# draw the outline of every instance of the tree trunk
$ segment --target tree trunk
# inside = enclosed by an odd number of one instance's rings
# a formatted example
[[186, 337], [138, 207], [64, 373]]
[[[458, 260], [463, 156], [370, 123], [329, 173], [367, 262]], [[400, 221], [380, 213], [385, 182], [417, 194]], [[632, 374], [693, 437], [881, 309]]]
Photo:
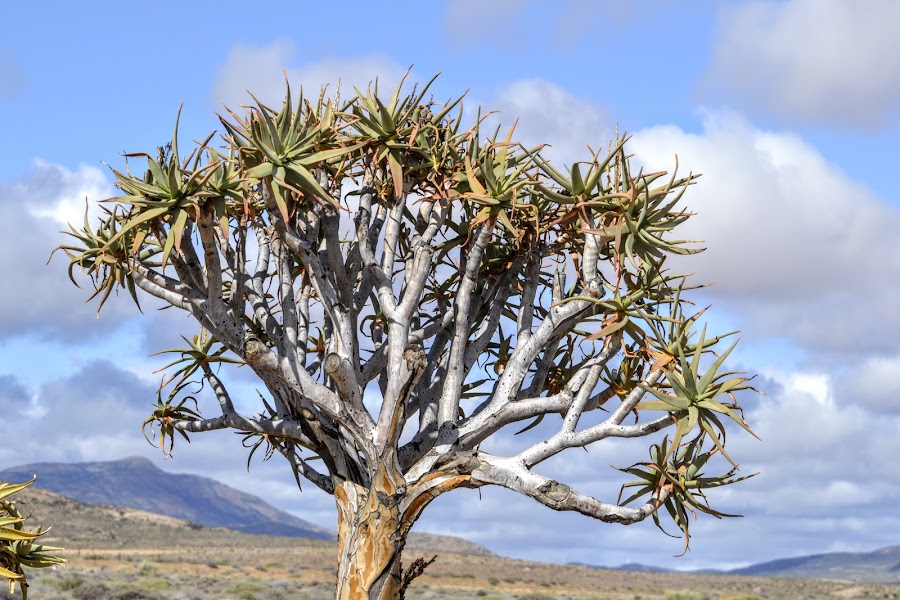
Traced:
[[336, 594], [336, 600], [397, 600], [401, 590], [401, 554], [412, 522], [404, 524], [399, 506], [402, 499], [391, 479], [383, 474], [374, 480], [371, 489], [347, 482], [336, 487], [334, 494], [338, 510], [338, 564]]

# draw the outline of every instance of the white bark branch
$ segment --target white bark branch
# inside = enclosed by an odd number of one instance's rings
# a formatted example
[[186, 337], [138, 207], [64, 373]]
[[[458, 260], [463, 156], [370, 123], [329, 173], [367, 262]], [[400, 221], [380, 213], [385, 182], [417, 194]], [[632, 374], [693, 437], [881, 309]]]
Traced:
[[542, 504], [558, 511], [573, 511], [608, 523], [633, 524], [646, 519], [662, 506], [668, 497], [667, 491], [663, 491], [649, 502], [639, 507], [626, 507], [603, 502], [552, 479], [539, 475], [528, 470], [522, 462], [507, 458], [498, 458], [479, 452], [477, 458], [480, 465], [471, 473], [472, 481], [477, 483], [498, 485], [530, 497]]
[[473, 292], [475, 288], [477, 276], [481, 266], [483, 252], [492, 236], [496, 221], [493, 216], [479, 226], [472, 242], [472, 247], [465, 257], [465, 265], [453, 307], [454, 313], [454, 331], [451, 341], [448, 365], [443, 377], [443, 390], [438, 403], [438, 423], [454, 423], [458, 418], [459, 403], [465, 378], [465, 353], [470, 332]]
[[[517, 455], [517, 459], [528, 467], [534, 466], [568, 448], [583, 447], [608, 437], [637, 437], [650, 434], [676, 422], [669, 414], [653, 421], [628, 427], [621, 427], [622, 421], [646, 393], [640, 386], [636, 386], [626, 397], [617, 409], [602, 423], [577, 432], [573, 427], [578, 423], [576, 419], [566, 420], [561, 430], [549, 439], [535, 444]], [[649, 386], [654, 385], [663, 373], [660, 369], [650, 374], [643, 383]]]

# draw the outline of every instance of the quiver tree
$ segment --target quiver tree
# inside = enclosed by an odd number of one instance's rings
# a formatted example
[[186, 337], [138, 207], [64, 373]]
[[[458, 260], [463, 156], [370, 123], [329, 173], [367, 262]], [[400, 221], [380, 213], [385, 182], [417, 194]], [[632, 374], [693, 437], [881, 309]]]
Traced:
[[38, 540], [46, 532], [40, 525], [33, 530], [25, 528], [25, 522], [28, 518], [17, 507], [11, 497], [30, 485], [34, 480], [21, 484], [12, 484], [0, 481], [0, 577], [7, 579], [9, 595], [13, 595], [16, 584], [20, 587], [23, 600], [27, 600], [27, 585], [25, 568], [45, 568], [65, 563], [66, 560], [56, 555], [62, 548], [44, 545]]
[[[668, 516], [688, 539], [689, 521], [698, 511], [722, 517], [707, 505], [704, 490], [741, 480], [725, 447], [726, 421], [747, 429], [732, 393], [748, 387], [744, 377], [719, 370], [730, 349], [714, 355], [719, 339], [693, 330], [699, 316], [683, 295], [692, 285], [664, 267], [667, 256], [699, 252], [689, 242], [673, 239], [673, 229], [690, 217], [679, 201], [696, 176], [636, 171], [625, 152], [625, 136], [562, 171], [551, 165], [540, 148], [525, 148], [498, 130], [486, 136], [482, 117], [465, 127], [461, 99], [441, 104], [425, 99], [430, 83], [405, 96], [401, 84], [386, 101], [371, 89], [343, 103], [337, 98], [292, 101], [290, 88], [279, 111], [258, 102], [243, 113], [222, 117], [224, 148], [211, 146], [212, 134], [183, 157], [177, 135], [155, 155], [128, 154], [148, 166], [136, 174], [112, 170], [123, 196], [108, 200], [101, 223], [70, 231], [76, 241], [62, 247], [75, 267], [89, 275], [100, 306], [121, 286], [138, 302], [139, 290], [193, 315], [202, 329], [187, 348], [176, 349], [154, 411], [145, 424], [169, 453], [176, 437], [226, 427], [243, 433], [245, 446], [283, 455], [295, 474], [334, 496], [338, 511], [339, 557], [338, 598], [396, 598], [402, 590], [401, 552], [412, 524], [434, 497], [459, 487], [505, 486], [555, 510], [575, 511], [605, 522], [628, 524]], [[612, 437], [632, 438], [657, 434], [649, 459], [624, 469], [638, 479], [624, 485], [618, 499], [598, 500], [534, 470], [550, 457]], [[224, 362], [240, 363], [254, 372], [263, 386], [257, 415], [239, 413], [219, 371]], [[542, 420], [558, 423], [551, 435], [511, 456], [498, 456], [479, 449], [489, 437], [530, 428]], [[210, 389], [219, 406], [202, 408], [193, 397], [195, 382]], [[704, 473], [715, 453], [730, 463], [719, 476]]]

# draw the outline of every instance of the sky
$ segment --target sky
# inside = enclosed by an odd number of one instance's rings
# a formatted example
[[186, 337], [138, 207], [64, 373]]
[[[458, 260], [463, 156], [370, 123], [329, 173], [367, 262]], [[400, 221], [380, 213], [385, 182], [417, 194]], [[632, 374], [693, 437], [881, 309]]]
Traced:
[[[168, 140], [180, 104], [182, 137], [201, 140], [218, 125], [215, 113], [249, 100], [246, 90], [275, 103], [283, 92], [283, 76], [314, 94], [324, 83], [363, 86], [377, 77], [391, 87], [409, 67], [420, 82], [441, 71], [435, 95], [447, 99], [468, 90], [465, 104], [497, 111], [525, 143], [551, 143], [550, 155], [560, 163], [583, 159], [585, 145], [605, 145], [618, 125], [630, 134], [635, 161], [663, 168], [704, 173], [685, 201], [698, 214], [684, 225], [682, 237], [704, 240], [707, 251], [682, 263], [698, 280], [716, 282], [698, 299], [710, 303], [709, 320], [719, 332], [739, 328], [741, 341], [729, 364], [754, 375], [765, 396], [746, 397], [746, 419], [762, 441], [743, 434], [729, 437], [729, 452], [754, 479], [710, 494], [714, 507], [744, 518], [719, 520], [703, 516], [692, 526], [691, 552], [680, 559], [681, 541], [667, 538], [649, 522], [623, 527], [558, 513], [504, 490], [458, 491], [442, 496], [425, 512], [415, 530], [463, 536], [503, 555], [538, 560], [609, 565], [638, 562], [681, 569], [734, 567], [781, 557], [832, 551], [865, 551], [900, 543], [900, 311], [900, 205], [894, 177], [900, 142], [900, 4], [891, 0], [675, 1], [496, 0], [372, 3], [227, 2], [77, 3], [50, 0], [40, 3], [5, 3], [0, 41], [0, 109], [4, 117], [0, 162], [0, 282], [0, 469], [29, 462], [99, 460], [144, 455], [166, 470], [212, 476], [319, 525], [336, 526], [332, 499], [308, 485], [299, 493], [286, 463], [255, 460], [249, 472], [239, 436], [221, 432], [193, 436], [190, 446], [178, 440], [172, 460], [145, 442], [139, 430], [154, 398], [162, 358], [147, 356], [196, 333], [193, 323], [171, 311], [138, 313], [126, 295], [108, 303], [99, 319], [85, 292], [69, 283], [63, 256], [46, 263], [67, 222], [80, 222], [86, 204], [115, 195], [108, 165], [122, 168], [121, 152], [150, 151]], [[638, 445], [603, 443], [553, 466], [578, 488], [612, 501], [619, 491], [609, 464], [624, 466], [645, 458], [647, 441]]]

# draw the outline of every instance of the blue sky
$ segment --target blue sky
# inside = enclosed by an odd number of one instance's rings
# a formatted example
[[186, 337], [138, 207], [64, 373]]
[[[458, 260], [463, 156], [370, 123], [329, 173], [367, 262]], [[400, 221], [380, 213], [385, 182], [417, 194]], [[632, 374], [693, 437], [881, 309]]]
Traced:
[[[761, 477], [713, 496], [718, 508], [747, 515], [741, 520], [699, 520], [688, 556], [674, 560], [681, 547], [647, 523], [624, 528], [559, 514], [505, 492], [455, 493], [437, 500], [417, 528], [464, 535], [502, 554], [533, 559], [609, 564], [637, 561], [684, 568], [725, 567], [785, 556], [833, 550], [866, 550], [899, 542], [900, 465], [900, 315], [900, 202], [894, 186], [900, 109], [900, 5], [889, 0], [748, 2], [648, 0], [642, 3], [449, 0], [445, 2], [345, 3], [335, 13], [327, 3], [96, 3], [43, 2], [39, 9], [18, 2], [2, 9], [6, 30], [0, 41], [0, 109], [5, 117], [0, 165], [0, 243], [7, 259], [0, 264], [0, 409], [13, 416], [0, 422], [0, 468], [40, 460], [97, 460], [141, 453], [168, 470], [201, 473], [266, 497], [275, 505], [330, 527], [335, 517], [330, 499], [307, 488], [299, 495], [287, 468], [275, 459], [246, 473], [243, 450], [233, 434], [197, 436], [167, 461], [140, 437], [139, 427], [153, 397], [159, 360], [146, 356], [194, 333], [193, 325], [169, 312], [139, 316], [124, 298], [107, 306], [100, 320], [66, 278], [63, 259], [44, 265], [66, 219], [80, 218], [85, 195], [93, 201], [114, 195], [105, 161], [121, 168], [120, 152], [150, 150], [168, 139], [178, 106], [184, 102], [181, 130], [184, 138], [202, 138], [218, 125], [213, 113], [246, 100], [245, 89], [277, 102], [283, 90], [282, 70], [312, 93], [324, 82], [364, 85], [377, 75], [390, 85], [411, 65], [419, 81], [441, 71], [435, 95], [448, 98], [469, 89], [466, 103], [500, 111], [506, 123], [520, 117], [519, 135], [530, 142], [550, 142], [557, 161], [572, 160], [586, 145], [606, 144], [616, 124], [634, 134], [632, 149], [640, 162], [670, 169], [677, 152], [682, 168], [705, 173], [686, 201], [699, 215], [685, 226], [686, 236], [705, 240], [709, 250], [684, 264], [700, 279], [717, 282], [701, 299], [715, 304], [709, 314], [717, 329], [742, 329], [736, 365], [755, 374], [768, 395], [751, 401], [746, 416], [764, 442], [736, 436], [730, 441], [744, 471], [762, 471]], [[607, 464], [628, 464], [645, 456], [641, 448], [610, 447], [556, 466], [596, 496], [615, 496]]]

